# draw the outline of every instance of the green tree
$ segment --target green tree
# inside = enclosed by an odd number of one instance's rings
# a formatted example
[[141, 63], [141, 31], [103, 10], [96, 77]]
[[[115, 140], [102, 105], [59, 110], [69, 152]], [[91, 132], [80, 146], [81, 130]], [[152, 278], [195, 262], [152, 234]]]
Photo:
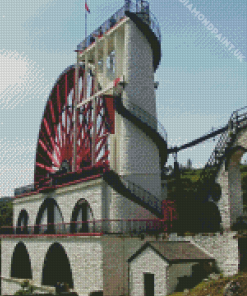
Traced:
[[12, 226], [13, 212], [13, 206], [11, 202], [4, 202], [0, 203], [0, 227], [5, 226]]
[[22, 289], [17, 291], [14, 295], [18, 296], [25, 295], [32, 295], [34, 291], [34, 287], [30, 284], [29, 280], [25, 280], [21, 283], [21, 287]]
[[192, 164], [192, 160], [189, 158], [187, 161], [187, 169], [190, 170], [193, 168]]

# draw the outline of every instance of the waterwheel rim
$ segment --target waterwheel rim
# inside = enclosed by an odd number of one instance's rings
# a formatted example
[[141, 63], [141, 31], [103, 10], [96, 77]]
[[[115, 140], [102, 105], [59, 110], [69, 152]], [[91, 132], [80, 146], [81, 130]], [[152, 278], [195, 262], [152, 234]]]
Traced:
[[[74, 133], [73, 110], [75, 95], [76, 70], [74, 65], [67, 68], [59, 77], [54, 85], [46, 104], [41, 124], [37, 143], [35, 164], [34, 181], [37, 182], [48, 177], [53, 173], [58, 172], [66, 161], [70, 170], [72, 169], [73, 153], [73, 139]], [[77, 119], [76, 162], [75, 171], [92, 166], [92, 144], [93, 122], [96, 122], [95, 133], [94, 166], [109, 164], [109, 141], [110, 127], [111, 123], [109, 119], [109, 113], [107, 109], [105, 97], [101, 96], [96, 98], [95, 103], [96, 111], [95, 113], [96, 119], [93, 118], [93, 105], [92, 100], [76, 110]], [[84, 88], [85, 71], [83, 66], [79, 66], [78, 77], [79, 92], [78, 103], [82, 102], [88, 96], [93, 95], [94, 83], [94, 77], [91, 70], [87, 75], [87, 95], [85, 97]]]

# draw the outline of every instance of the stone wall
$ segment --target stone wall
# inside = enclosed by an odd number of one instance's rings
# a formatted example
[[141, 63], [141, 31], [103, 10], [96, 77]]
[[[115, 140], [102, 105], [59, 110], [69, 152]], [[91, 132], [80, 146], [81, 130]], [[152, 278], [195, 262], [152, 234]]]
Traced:
[[[156, 145], [148, 135], [126, 119], [122, 118], [118, 118], [117, 142], [117, 149], [118, 153], [117, 158], [118, 164], [118, 168], [117, 172], [121, 175], [127, 176], [129, 180], [137, 184], [158, 197], [160, 196], [161, 192], [160, 165], [159, 151]], [[123, 68], [124, 75], [127, 83], [123, 93], [123, 103], [133, 103], [149, 113], [156, 118], [156, 108], [154, 84], [154, 75], [152, 51], [150, 44], [142, 33], [130, 19], [125, 25], [125, 43], [125, 64]]]
[[217, 233], [214, 235], [209, 235], [211, 236], [201, 234], [193, 236], [178, 236], [175, 234], [170, 235], [169, 240], [172, 241], [189, 241], [194, 244], [205, 252], [216, 260], [216, 264], [220, 272], [225, 276], [230, 276], [234, 275], [238, 273], [239, 262], [238, 239], [233, 238], [236, 232], [224, 232], [223, 234]]
[[[81, 296], [88, 296], [90, 292], [101, 290], [103, 290], [103, 259], [101, 237], [70, 237], [56, 238], [52, 237], [48, 238], [44, 237], [38, 237], [34, 238], [24, 238], [21, 240], [26, 247], [30, 258], [34, 283], [40, 285], [42, 281], [42, 272], [44, 265], [44, 260], [49, 247], [54, 243], [60, 243], [66, 252], [70, 264], [74, 285], [74, 290]], [[19, 243], [19, 238], [4, 238], [2, 241], [2, 267], [1, 274], [5, 277], [10, 277], [11, 273], [11, 261], [15, 246]], [[2, 294], [13, 294], [21, 288], [19, 284], [2, 281]]]
[[247, 150], [247, 136], [246, 129], [242, 129], [237, 135], [236, 139], [230, 151], [222, 165], [218, 173], [216, 178], [216, 182], [220, 184], [222, 193], [221, 197], [218, 203], [218, 207], [220, 211], [222, 219], [222, 225], [224, 229], [229, 229], [236, 222], [238, 217], [243, 215], [243, 201], [241, 183], [241, 174], [239, 165], [242, 157]]
[[154, 274], [154, 295], [167, 295], [167, 291], [168, 289], [167, 285], [168, 281], [167, 276], [167, 270], [169, 263], [161, 258], [159, 255], [150, 248], [146, 248], [139, 256], [129, 263], [130, 283], [130, 296], [144, 296], [144, 273], [150, 273]]
[[191, 263], [181, 263], [171, 264], [168, 269], [167, 274], [167, 293], [168, 295], [174, 292], [178, 284], [179, 280], [178, 278], [181, 277], [188, 276], [192, 275], [192, 269], [193, 265], [198, 264], [194, 262], [189, 262]]
[[102, 178], [93, 180], [73, 185], [69, 185], [58, 189], [53, 192], [48, 194], [42, 193], [21, 198], [17, 198], [13, 203], [14, 223], [13, 221], [15, 227], [17, 225], [18, 217], [22, 209], [24, 209], [27, 211], [29, 218], [28, 225], [36, 225], [36, 220], [40, 207], [45, 199], [46, 197], [53, 198], [57, 202], [58, 206], [61, 211], [63, 219], [63, 222], [68, 223], [70, 222], [72, 217], [72, 213], [76, 203], [83, 198], [87, 200], [92, 210], [94, 219], [98, 220], [102, 218], [102, 206], [103, 186], [103, 182]]
[[143, 240], [138, 237], [124, 237], [102, 236], [104, 254], [103, 258], [104, 274], [104, 296], [115, 296], [128, 295], [129, 287], [129, 280], [128, 259], [143, 245], [148, 241], [152, 241], [156, 240], [155, 237], [146, 236]]

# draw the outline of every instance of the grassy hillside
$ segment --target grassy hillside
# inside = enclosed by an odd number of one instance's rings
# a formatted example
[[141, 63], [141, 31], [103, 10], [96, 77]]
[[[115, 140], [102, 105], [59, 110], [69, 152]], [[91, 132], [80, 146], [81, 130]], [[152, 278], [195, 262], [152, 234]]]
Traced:
[[[200, 175], [202, 171], [202, 169], [196, 169], [192, 168], [190, 169], [182, 168], [180, 171], [180, 176], [181, 178], [179, 184], [178, 184], [174, 178], [173, 174], [171, 174], [168, 178], [168, 196], [171, 200], [175, 198], [176, 190], [178, 191], [179, 198], [186, 199], [196, 197], [198, 183], [200, 179]], [[244, 208], [247, 208], [247, 165], [241, 164], [240, 165], [241, 177], [241, 181], [243, 194], [243, 198]]]
[[[207, 282], [202, 282], [192, 289], [189, 292], [188, 296], [223, 296], [224, 286], [225, 288], [226, 284], [232, 280], [239, 282], [240, 286], [240, 288], [238, 292], [238, 294], [233, 294], [235, 295], [242, 296], [246, 296], [247, 294], [247, 273], [239, 273], [239, 274], [233, 277], [229, 277], [225, 278], [221, 277], [220, 279], [216, 280], [211, 280]], [[179, 292], [169, 295], [172, 296], [185, 296], [184, 292]]]

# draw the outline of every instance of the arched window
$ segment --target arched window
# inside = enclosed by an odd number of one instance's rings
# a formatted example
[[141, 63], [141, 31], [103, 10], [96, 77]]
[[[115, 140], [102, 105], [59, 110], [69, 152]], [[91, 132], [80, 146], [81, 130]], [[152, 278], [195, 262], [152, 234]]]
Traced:
[[28, 252], [24, 244], [25, 243], [19, 242], [16, 246], [13, 253], [11, 264], [11, 277], [25, 279], [32, 279], [32, 273], [31, 264]]
[[51, 245], [46, 255], [43, 266], [42, 279], [42, 285], [56, 286], [58, 282], [61, 283], [67, 283], [71, 289], [72, 288], [74, 287], [72, 273], [69, 260], [67, 255], [62, 245], [58, 243], [53, 243], [55, 244]]
[[93, 214], [89, 204], [85, 199], [80, 199], [76, 204], [72, 213], [71, 233], [76, 233], [74, 232], [80, 233], [78, 232], [83, 233], [91, 231], [93, 231], [94, 226], [92, 222], [88, 223], [88, 221], [93, 221]]
[[[62, 214], [56, 202], [53, 198], [46, 198], [39, 210], [36, 221], [35, 233], [47, 233], [52, 234], [57, 232], [64, 231], [63, 226], [59, 223], [63, 223], [63, 219]], [[60, 224], [61, 225], [56, 225], [56, 224]]]
[[27, 211], [23, 209], [20, 213], [18, 218], [17, 225], [16, 233], [19, 234], [27, 234], [28, 232], [28, 217], [29, 219]]

